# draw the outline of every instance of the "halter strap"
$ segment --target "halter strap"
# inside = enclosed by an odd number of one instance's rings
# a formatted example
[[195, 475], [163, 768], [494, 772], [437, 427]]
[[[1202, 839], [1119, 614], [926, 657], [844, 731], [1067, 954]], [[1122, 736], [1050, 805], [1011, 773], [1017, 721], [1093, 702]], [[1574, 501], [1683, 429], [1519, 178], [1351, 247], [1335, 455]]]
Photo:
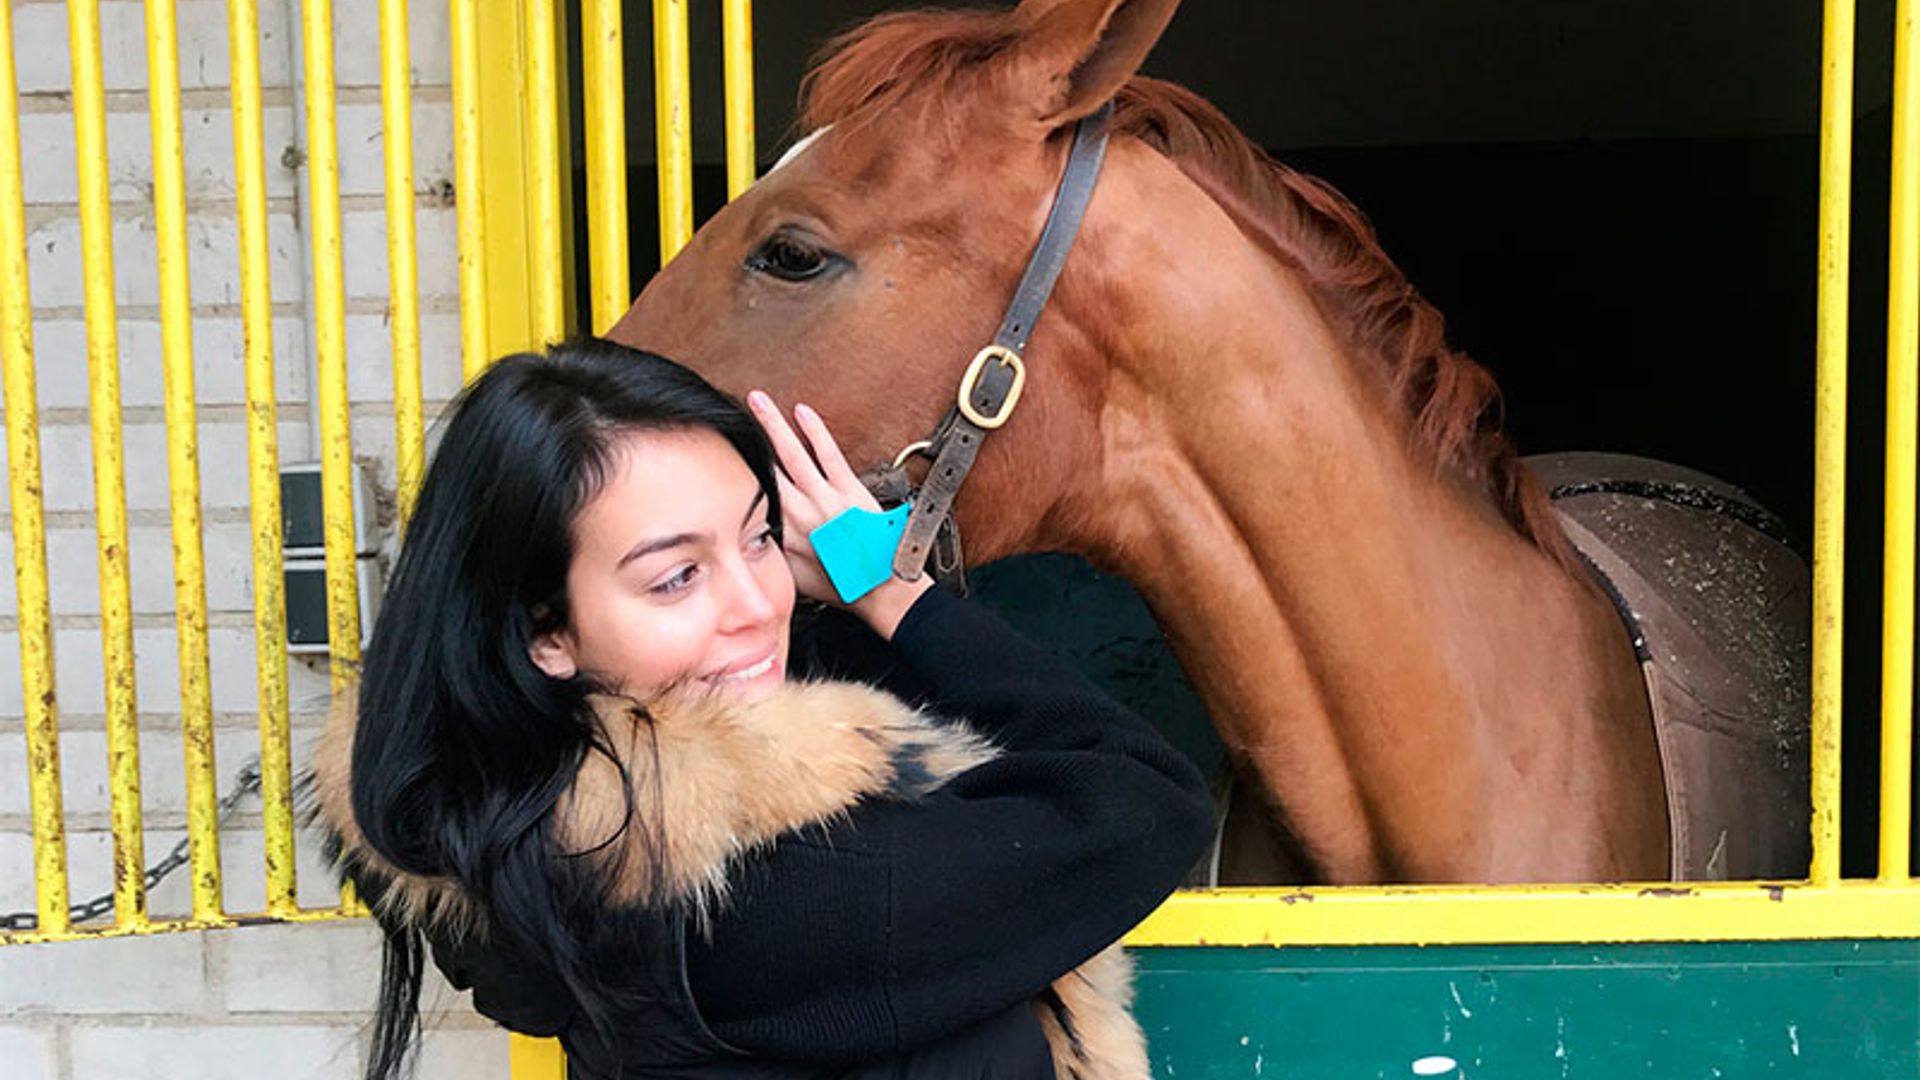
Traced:
[[[1027, 377], [1022, 355], [1080, 228], [1098, 178], [1109, 137], [1113, 106], [1110, 102], [1078, 122], [1068, 160], [1040, 238], [992, 342], [976, 354], [960, 384], [956, 400], [931, 437], [932, 468], [913, 500], [914, 505], [893, 563], [893, 574], [908, 581], [919, 579], [937, 539], [944, 533], [952, 550], [951, 561], [958, 564], [958, 535], [951, 525], [951, 506], [973, 465], [986, 434], [1004, 424], [1016, 407]], [[956, 572], [964, 569], [956, 565], [940, 569]]]

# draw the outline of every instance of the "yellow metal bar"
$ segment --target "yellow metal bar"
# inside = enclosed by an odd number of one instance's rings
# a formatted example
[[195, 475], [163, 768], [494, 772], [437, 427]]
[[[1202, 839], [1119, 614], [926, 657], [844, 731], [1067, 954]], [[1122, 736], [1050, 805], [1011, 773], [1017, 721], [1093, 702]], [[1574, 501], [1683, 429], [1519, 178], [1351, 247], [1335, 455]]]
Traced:
[[168, 446], [176, 620], [194, 916], [211, 919], [221, 912], [221, 883], [216, 780], [207, 635], [207, 616], [192, 346], [176, 12], [174, 0], [146, 0], [151, 134], [154, 170], [154, 207], [162, 331], [163, 377]]
[[410, 79], [411, 73], [407, 0], [380, 0], [381, 75], [389, 279], [389, 301], [396, 442], [396, 468], [400, 518], [409, 519], [424, 469], [424, 427], [422, 394]]
[[[1177, 893], [1125, 937], [1129, 947], [1193, 947], [1520, 944], [1541, 943], [1884, 939], [1920, 940], [1920, 882], [1847, 881], [1829, 887], [1798, 883], [1715, 883], [1688, 887], [1662, 883], [1607, 886], [1334, 888], [1310, 890], [1239, 889]], [[242, 914], [220, 918], [154, 921], [148, 932], [326, 921], [355, 916], [349, 909], [297, 910], [284, 915]], [[128, 928], [102, 926], [58, 931], [0, 932], [0, 945], [129, 935]], [[514, 1044], [532, 1068], [559, 1047], [546, 1039]], [[556, 1075], [513, 1072], [515, 1080]]]
[[306, 119], [308, 138], [307, 166], [312, 252], [313, 314], [317, 361], [317, 406], [319, 411], [331, 686], [336, 701], [350, 693], [357, 679], [360, 639], [350, 424], [345, 347], [344, 278], [341, 231], [332, 31], [331, 0], [302, 0]]
[[621, 0], [582, 0], [583, 74], [592, 331], [603, 334], [623, 315], [632, 298], [630, 283], [625, 138], [624, 38]]
[[725, 93], [724, 102], [728, 189], [728, 199], [736, 198], [755, 181], [757, 170], [756, 160], [753, 55], [752, 0], [722, 0], [724, 71]]
[[540, 338], [533, 305], [533, 203], [529, 160], [533, 157], [526, 97], [529, 80], [527, 46], [527, 3], [506, 4], [487, 4], [478, 26], [479, 70], [486, 74], [479, 84], [479, 124], [484, 196], [488, 343], [493, 357], [537, 347]]
[[1812, 664], [1812, 881], [1822, 885], [1839, 879], [1839, 828], [1842, 704], [1848, 284], [1849, 267], [1854, 29], [1855, 0], [1826, 0], [1824, 18], [1817, 299]]
[[531, 201], [530, 244], [526, 255], [531, 261], [530, 276], [534, 345], [542, 348], [566, 337], [566, 269], [558, 123], [558, 101], [563, 91], [558, 78], [555, 0], [526, 0], [526, 34], [527, 80], [522, 90], [527, 113], [529, 196]]
[[33, 835], [38, 930], [64, 934], [69, 926], [69, 905], [43, 505], [38, 418], [11, 4], [0, 4], [0, 362], [4, 371], [5, 422], [23, 699]]
[[270, 913], [286, 917], [297, 910], [293, 833], [287, 675], [286, 625], [273, 343], [262, 108], [258, 0], [227, 0], [242, 308], [245, 350], [253, 594], [255, 617], [267, 908]]
[[1896, 18], [1888, 332], [1886, 487], [1886, 529], [1881, 766], [1880, 876], [1884, 881], [1907, 878], [1910, 829], [1915, 547], [1916, 421], [1920, 363], [1920, 84], [1915, 80], [1916, 47], [1920, 42], [1914, 0], [1900, 0]]
[[114, 857], [115, 922], [138, 927], [146, 922], [138, 737], [127, 533], [111, 209], [98, 0], [70, 0], [67, 6], [77, 158], [96, 517]]
[[1124, 939], [1131, 946], [1417, 945], [1876, 938], [1920, 938], [1920, 883], [1849, 882], [1831, 886], [1746, 884], [1475, 888], [1350, 888], [1319, 890], [1232, 890], [1176, 894]]
[[564, 1054], [558, 1040], [544, 1038], [538, 1039], [515, 1034], [510, 1037], [509, 1070], [510, 1080], [566, 1080], [567, 1073]]
[[478, 0], [451, 0], [450, 25], [453, 88], [458, 260], [460, 278], [463, 374], [469, 380], [480, 372], [490, 360], [486, 233], [482, 181], [485, 161], [482, 150], [481, 99], [481, 69]]
[[693, 231], [690, 73], [687, 0], [653, 0], [653, 29], [659, 217], [662, 266], [690, 241]]
[[295, 910], [282, 915], [256, 914], [225, 915], [208, 918], [167, 919], [151, 920], [140, 929], [106, 926], [69, 927], [58, 932], [38, 930], [12, 932], [0, 931], [0, 946], [127, 937], [162, 933], [225, 929], [262, 925], [320, 923], [367, 916], [365, 911], [343, 907]]

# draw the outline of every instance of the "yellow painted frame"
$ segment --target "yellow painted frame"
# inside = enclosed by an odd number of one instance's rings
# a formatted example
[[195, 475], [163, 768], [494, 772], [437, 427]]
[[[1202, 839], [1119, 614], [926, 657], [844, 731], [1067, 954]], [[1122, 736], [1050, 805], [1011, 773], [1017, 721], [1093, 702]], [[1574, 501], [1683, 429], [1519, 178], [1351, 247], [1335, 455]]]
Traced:
[[464, 369], [469, 379], [500, 356], [545, 346], [564, 337], [573, 321], [569, 301], [576, 291], [566, 235], [569, 225], [568, 160], [558, 104], [564, 92], [564, 54], [560, 45], [558, 0], [452, 0], [458, 201], [466, 205], [460, 216]]

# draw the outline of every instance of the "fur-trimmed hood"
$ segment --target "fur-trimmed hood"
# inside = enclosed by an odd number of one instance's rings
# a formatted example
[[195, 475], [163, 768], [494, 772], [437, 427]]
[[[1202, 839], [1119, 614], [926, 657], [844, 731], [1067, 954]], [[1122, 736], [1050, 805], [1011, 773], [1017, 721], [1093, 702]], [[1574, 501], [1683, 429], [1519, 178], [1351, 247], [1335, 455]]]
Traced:
[[[619, 697], [597, 696], [592, 703], [616, 761], [589, 753], [556, 811], [554, 838], [563, 851], [599, 851], [619, 869], [611, 883], [612, 899], [623, 903], [692, 906], [704, 910], [723, 898], [732, 861], [788, 833], [831, 822], [864, 798], [916, 798], [996, 754], [989, 744], [960, 725], [947, 723], [873, 688], [854, 683], [813, 682], [789, 684], [759, 702], [741, 703], [710, 694], [680, 693], [641, 702]], [[380, 882], [382, 912], [407, 923], [466, 915], [471, 901], [457, 881], [402, 872], [366, 844], [351, 805], [351, 764], [357, 719], [350, 704], [331, 714], [315, 747], [311, 777], [315, 818], [338, 845], [343, 863]]]
[[[552, 834], [558, 848], [608, 860], [610, 901], [645, 906], [684, 906], [703, 917], [726, 899], [730, 872], [738, 859], [787, 835], [832, 823], [864, 799], [918, 799], [998, 752], [965, 726], [943, 720], [862, 683], [796, 682], [759, 701], [744, 703], [709, 694], [677, 693], [642, 702], [604, 695], [593, 702], [612, 757], [590, 752], [556, 808]], [[351, 769], [357, 718], [349, 705], [331, 714], [316, 745], [310, 779], [313, 817], [339, 851], [340, 864], [373, 893], [383, 919], [397, 924], [484, 927], [477, 901], [457, 880], [405, 873], [367, 845], [351, 806]], [[1061, 979], [1035, 1003], [1063, 1080], [1145, 1080], [1148, 1074], [1143, 1040], [1129, 1013], [1131, 965], [1116, 945]]]

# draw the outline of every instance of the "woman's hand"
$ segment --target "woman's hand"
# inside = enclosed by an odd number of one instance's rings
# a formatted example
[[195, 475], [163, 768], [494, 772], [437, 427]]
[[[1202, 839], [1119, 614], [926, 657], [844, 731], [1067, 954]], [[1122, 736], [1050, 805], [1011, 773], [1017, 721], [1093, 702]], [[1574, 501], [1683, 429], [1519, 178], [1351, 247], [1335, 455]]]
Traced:
[[[779, 482], [786, 552], [799, 593], [813, 599], [843, 607], [808, 539], [811, 531], [854, 506], [878, 512], [879, 505], [850, 467], [820, 416], [804, 403], [795, 405], [794, 416], [800, 430], [798, 435], [769, 396], [757, 390], [748, 395], [747, 405], [768, 435], [781, 467]], [[850, 609], [883, 638], [889, 639], [907, 611], [932, 584], [926, 576], [911, 583], [892, 576], [851, 605]]]

